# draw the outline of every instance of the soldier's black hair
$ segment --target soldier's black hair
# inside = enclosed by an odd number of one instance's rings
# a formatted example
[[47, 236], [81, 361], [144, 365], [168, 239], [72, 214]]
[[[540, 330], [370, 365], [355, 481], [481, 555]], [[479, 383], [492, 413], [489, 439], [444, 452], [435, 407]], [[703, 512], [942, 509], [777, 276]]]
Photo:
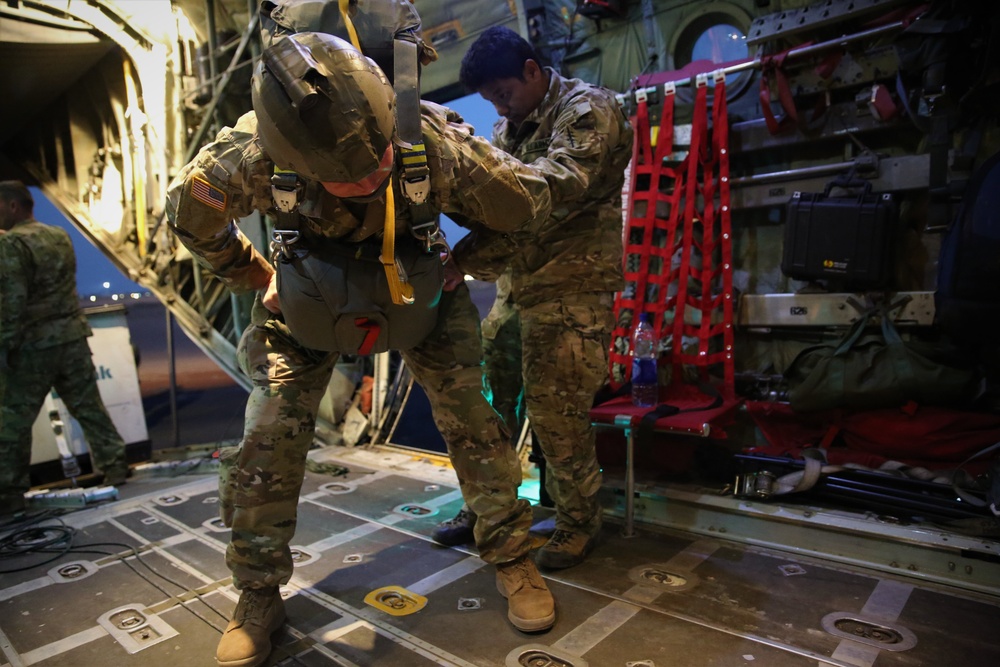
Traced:
[[525, 62], [532, 59], [541, 66], [541, 61], [531, 44], [514, 31], [504, 26], [493, 26], [482, 33], [473, 43], [463, 58], [460, 71], [460, 82], [470, 94], [479, 90], [485, 85], [504, 78], [516, 78], [524, 82], [523, 74]]
[[29, 211], [33, 209], [34, 201], [29, 189], [20, 180], [8, 180], [6, 181], [0, 181], [0, 199], [7, 201], [15, 201], [26, 207]]

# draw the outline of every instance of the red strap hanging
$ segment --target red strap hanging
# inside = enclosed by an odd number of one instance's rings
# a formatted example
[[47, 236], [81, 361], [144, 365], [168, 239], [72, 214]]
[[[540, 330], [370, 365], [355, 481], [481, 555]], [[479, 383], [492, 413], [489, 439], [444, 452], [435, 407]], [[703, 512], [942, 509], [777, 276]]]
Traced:
[[710, 133], [709, 129], [707, 77], [697, 77], [690, 147], [682, 161], [676, 163], [673, 132], [674, 98], [672, 84], [666, 88], [660, 131], [654, 147], [650, 137], [649, 110], [644, 95], [638, 101], [634, 122], [636, 134], [624, 237], [626, 289], [617, 296], [614, 309], [616, 324], [609, 356], [612, 386], [618, 387], [631, 375], [630, 334], [639, 312], [650, 312], [656, 333], [669, 338], [672, 386], [683, 391], [684, 366], [696, 367], [703, 381], [707, 381], [710, 367], [722, 367], [722, 396], [734, 398], [732, 249], [731, 236], [728, 129], [724, 74], [716, 71]]

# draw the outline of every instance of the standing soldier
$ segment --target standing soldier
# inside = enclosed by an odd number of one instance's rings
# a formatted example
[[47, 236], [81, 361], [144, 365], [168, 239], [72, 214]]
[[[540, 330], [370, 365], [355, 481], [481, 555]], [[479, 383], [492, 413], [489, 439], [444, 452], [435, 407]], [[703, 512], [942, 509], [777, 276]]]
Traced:
[[64, 230], [33, 219], [34, 202], [30, 191], [19, 181], [4, 181], [0, 183], [0, 232], [0, 278], [0, 514], [14, 513], [25, 507], [24, 494], [30, 487], [31, 428], [48, 393], [53, 387], [73, 417], [79, 422], [90, 449], [93, 467], [103, 472], [105, 484], [122, 484], [128, 475], [124, 441], [118, 433], [100, 397], [88, 339], [92, 332], [80, 309], [76, 286], [76, 259], [69, 236]]
[[[601, 525], [601, 509], [596, 495], [602, 481], [589, 414], [596, 393], [607, 381], [607, 355], [613, 323], [613, 293], [623, 286], [621, 194], [634, 133], [612, 92], [575, 79], [565, 79], [549, 67], [542, 67], [531, 45], [508, 27], [492, 27], [479, 36], [462, 60], [461, 83], [494, 105], [501, 118], [494, 127], [493, 144], [538, 170], [550, 185], [553, 207], [549, 218], [529, 234], [501, 236], [485, 228], [474, 229], [456, 248], [457, 267], [466, 273], [488, 277], [502, 272], [496, 265], [504, 244], [513, 244], [508, 256], [510, 292], [503, 306], [520, 320], [522, 368], [527, 415], [546, 459], [546, 487], [556, 506], [556, 532], [538, 552], [536, 562], [546, 569], [566, 568], [580, 563], [593, 546]], [[456, 533], [470, 535], [471, 523], [461, 516], [440, 525], [434, 536], [456, 543]]]
[[[516, 496], [521, 473], [500, 420], [483, 395], [482, 351], [477, 311], [465, 286], [441, 292], [442, 266], [433, 228], [415, 225], [418, 214], [448, 212], [507, 230], [544, 221], [549, 213], [549, 186], [536, 172], [479, 139], [455, 112], [427, 102], [420, 105], [422, 152], [396, 141], [395, 96], [381, 69], [345, 41], [327, 34], [303, 32], [287, 36], [265, 50], [252, 79], [253, 111], [225, 129], [182, 170], [168, 191], [167, 216], [179, 240], [237, 292], [256, 291], [251, 324], [241, 338], [237, 357], [253, 382], [241, 445], [224, 453], [220, 491], [223, 519], [233, 529], [226, 559], [241, 597], [216, 653], [220, 666], [259, 665], [271, 651], [270, 635], [286, 618], [278, 588], [293, 574], [290, 548], [307, 452], [313, 442], [316, 413], [340, 352], [366, 353], [395, 347], [426, 392], [468, 504], [481, 517], [474, 533], [481, 558], [497, 567], [497, 587], [508, 600], [508, 619], [522, 632], [551, 628], [556, 616], [552, 596], [529, 556], [530, 505]], [[235, 223], [255, 210], [276, 215], [271, 263], [254, 248]], [[379, 306], [379, 291], [391, 293], [393, 302]], [[420, 171], [407, 170], [415, 161], [425, 164]]]

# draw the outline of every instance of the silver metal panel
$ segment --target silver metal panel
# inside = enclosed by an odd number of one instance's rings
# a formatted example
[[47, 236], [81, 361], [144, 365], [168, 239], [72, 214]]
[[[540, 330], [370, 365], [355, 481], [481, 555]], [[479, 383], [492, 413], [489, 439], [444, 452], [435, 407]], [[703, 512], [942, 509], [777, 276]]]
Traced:
[[[825, 293], [821, 294], [783, 294], [743, 295], [740, 302], [738, 322], [741, 327], [820, 327], [849, 325], [857, 319], [858, 313], [847, 301], [850, 297], [864, 303], [864, 295], [847, 293]], [[933, 291], [920, 292], [898, 292], [895, 296], [911, 296], [910, 300], [896, 315], [895, 322], [900, 325], [928, 326], [932, 324], [935, 311]]]

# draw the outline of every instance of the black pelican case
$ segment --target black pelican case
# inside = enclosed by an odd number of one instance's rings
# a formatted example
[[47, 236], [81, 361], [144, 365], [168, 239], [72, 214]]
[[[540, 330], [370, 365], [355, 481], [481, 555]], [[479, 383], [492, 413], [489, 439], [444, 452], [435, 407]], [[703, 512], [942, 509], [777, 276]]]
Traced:
[[[863, 180], [835, 180], [827, 185], [823, 193], [795, 192], [787, 205], [781, 270], [785, 275], [799, 280], [828, 281], [840, 289], [874, 289], [886, 287], [892, 276], [892, 260], [898, 224], [898, 214], [895, 201], [890, 193], [872, 193], [870, 182]], [[830, 196], [832, 187], [863, 188], [859, 195]]]

